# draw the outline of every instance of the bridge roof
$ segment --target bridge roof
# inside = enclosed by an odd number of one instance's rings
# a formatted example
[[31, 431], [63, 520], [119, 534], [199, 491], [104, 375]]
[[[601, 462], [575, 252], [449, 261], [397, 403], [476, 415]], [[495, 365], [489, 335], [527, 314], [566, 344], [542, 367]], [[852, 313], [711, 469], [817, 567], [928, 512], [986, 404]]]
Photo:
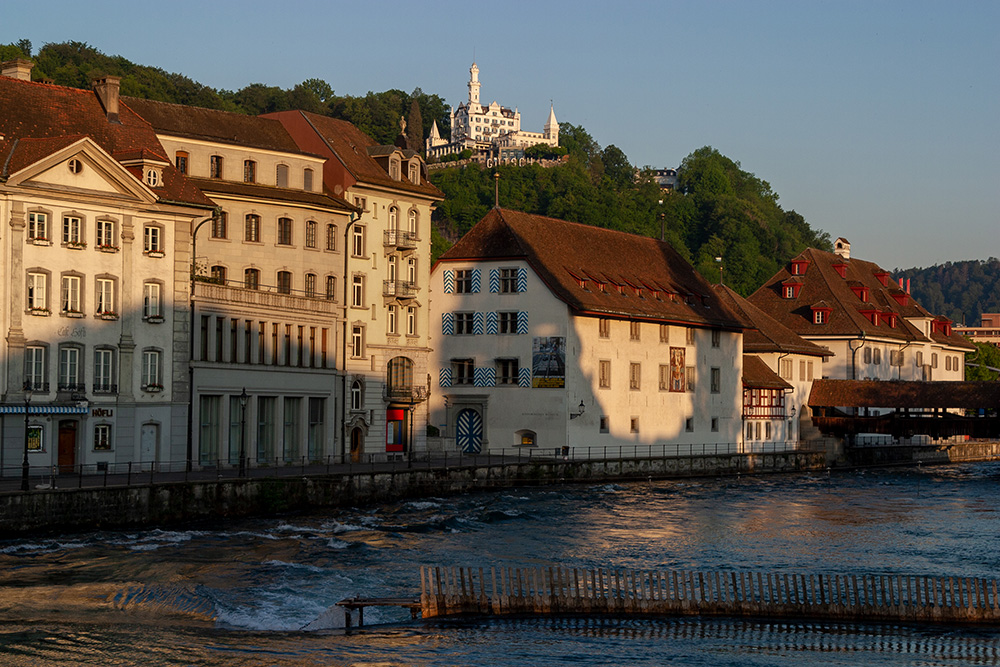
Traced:
[[905, 408], [915, 409], [920, 408], [997, 408], [1000, 404], [1000, 382], [943, 382], [850, 380], [814, 380], [808, 402], [810, 407], [836, 407]]

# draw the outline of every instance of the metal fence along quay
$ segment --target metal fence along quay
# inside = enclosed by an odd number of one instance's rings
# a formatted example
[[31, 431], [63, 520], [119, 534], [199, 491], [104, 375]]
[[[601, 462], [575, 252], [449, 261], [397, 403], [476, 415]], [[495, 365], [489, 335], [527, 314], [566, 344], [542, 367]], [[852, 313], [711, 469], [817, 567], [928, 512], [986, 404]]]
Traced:
[[997, 580], [959, 577], [938, 577], [886, 574], [842, 575], [717, 571], [646, 571], [537, 567], [448, 568], [421, 566], [421, 614], [423, 618], [472, 615], [598, 614], [664, 616], [733, 616], [854, 621], [997, 625], [1000, 621], [1000, 600]]

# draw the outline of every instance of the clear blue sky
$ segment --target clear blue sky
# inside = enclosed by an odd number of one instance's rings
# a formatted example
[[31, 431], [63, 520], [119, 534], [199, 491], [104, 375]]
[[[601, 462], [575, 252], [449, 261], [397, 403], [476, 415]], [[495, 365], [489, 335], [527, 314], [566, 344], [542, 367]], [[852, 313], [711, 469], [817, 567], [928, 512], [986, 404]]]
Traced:
[[455, 106], [467, 97], [468, 69], [474, 57], [479, 64], [483, 99], [520, 108], [524, 129], [540, 131], [552, 100], [558, 120], [584, 126], [601, 145], [617, 144], [637, 166], [675, 166], [694, 149], [709, 144], [773, 185], [783, 207], [796, 209], [814, 226], [852, 241], [854, 254], [892, 269], [1000, 255], [1000, 2], [842, 1], [536, 2], [509, 1], [502, 13], [497, 3], [337, 1], [143, 2], [33, 0], [7, 3], [0, 13], [0, 44], [28, 37], [37, 51], [45, 42], [84, 41], [105, 53], [182, 74], [216, 88], [237, 89], [254, 81], [288, 88], [312, 76], [327, 80], [340, 95], [419, 87]]

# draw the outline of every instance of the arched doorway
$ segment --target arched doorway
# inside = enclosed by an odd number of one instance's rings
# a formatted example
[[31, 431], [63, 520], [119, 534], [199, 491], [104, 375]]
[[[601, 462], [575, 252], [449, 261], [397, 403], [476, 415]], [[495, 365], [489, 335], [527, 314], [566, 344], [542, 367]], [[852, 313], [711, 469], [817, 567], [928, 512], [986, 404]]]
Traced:
[[482, 447], [483, 424], [480, 412], [467, 407], [459, 412], [456, 419], [456, 444], [461, 451], [468, 454], [475, 454], [480, 452]]
[[360, 463], [363, 451], [363, 445], [364, 435], [363, 431], [360, 427], [356, 427], [351, 431], [350, 442], [350, 455], [352, 463]]

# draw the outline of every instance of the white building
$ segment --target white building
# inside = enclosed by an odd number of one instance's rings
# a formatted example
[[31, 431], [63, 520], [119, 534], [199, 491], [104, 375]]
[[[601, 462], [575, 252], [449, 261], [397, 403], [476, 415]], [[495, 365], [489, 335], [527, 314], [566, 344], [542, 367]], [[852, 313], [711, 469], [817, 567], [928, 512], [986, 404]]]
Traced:
[[[189, 385], [187, 349], [179, 345], [189, 327], [190, 236], [192, 227], [211, 215], [213, 204], [179, 174], [148, 124], [119, 102], [117, 77], [99, 79], [91, 92], [30, 82], [30, 62], [5, 63], [0, 85], [0, 257], [4, 307], [0, 309], [0, 383], [2, 426], [0, 454], [7, 475], [20, 466], [26, 434], [29, 464], [36, 472], [57, 466], [67, 472], [83, 468], [92, 473], [111, 464], [137, 463], [137, 468], [186, 460]], [[30, 402], [28, 424], [24, 422], [26, 400]]]
[[664, 444], [738, 443], [741, 432], [742, 329], [748, 325], [719, 299], [715, 291], [669, 245], [655, 240], [564, 221], [495, 208], [437, 262], [431, 277], [433, 311], [441, 315], [432, 337], [432, 369], [437, 386], [431, 397], [430, 424], [439, 430], [445, 448], [470, 452], [511, 452], [523, 447], [587, 449], [590, 455], [617, 452], [620, 445], [634, 445], [641, 450]]
[[479, 67], [474, 62], [470, 69], [469, 100], [450, 110], [451, 142], [441, 139], [436, 123], [432, 125], [430, 137], [425, 141], [425, 151], [428, 158], [436, 158], [470, 149], [474, 155], [494, 154], [498, 157], [510, 153], [511, 149], [521, 150], [539, 144], [545, 144], [554, 147], [558, 145], [559, 128], [552, 105], [542, 132], [529, 132], [521, 129], [521, 118], [518, 110], [504, 107], [494, 100], [488, 105], [481, 104], [480, 97]]

